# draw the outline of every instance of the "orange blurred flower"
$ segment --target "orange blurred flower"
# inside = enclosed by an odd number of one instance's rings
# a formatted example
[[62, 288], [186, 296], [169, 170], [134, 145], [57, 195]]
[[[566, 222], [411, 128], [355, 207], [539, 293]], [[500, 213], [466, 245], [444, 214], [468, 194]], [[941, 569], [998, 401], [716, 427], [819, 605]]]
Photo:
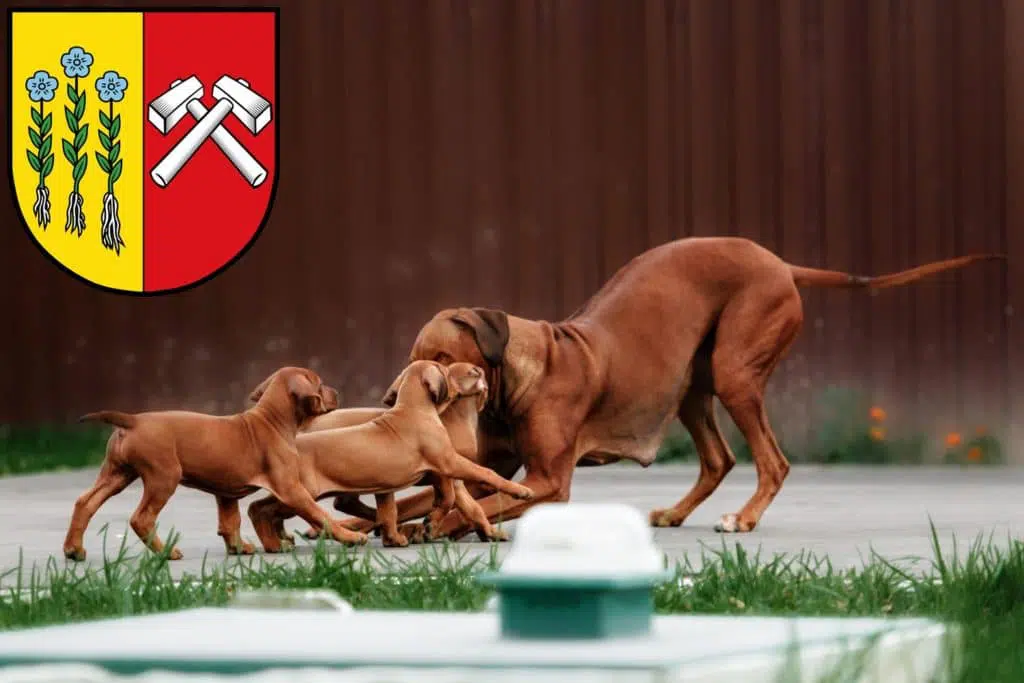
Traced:
[[885, 438], [885, 432], [884, 428], [878, 427], [872, 427], [869, 431], [869, 435], [872, 440], [877, 441], [883, 441]]
[[982, 449], [978, 446], [973, 446], [968, 450], [967, 458], [969, 461], [976, 462], [981, 460], [983, 456]]
[[952, 432], [946, 435], [945, 441], [947, 448], [955, 448], [962, 444], [962, 437], [960, 433], [956, 432]]
[[869, 415], [872, 420], [879, 422], [884, 422], [887, 416], [884, 409], [878, 406], [873, 406], [869, 411]]

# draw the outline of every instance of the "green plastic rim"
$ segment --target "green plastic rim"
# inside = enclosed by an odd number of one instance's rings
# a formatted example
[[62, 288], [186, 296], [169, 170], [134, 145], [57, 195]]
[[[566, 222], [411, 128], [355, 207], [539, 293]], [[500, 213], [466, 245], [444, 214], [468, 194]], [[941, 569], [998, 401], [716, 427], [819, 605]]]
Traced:
[[659, 573], [625, 575], [614, 577], [534, 575], [506, 574], [499, 572], [484, 572], [476, 576], [476, 581], [482, 585], [493, 586], [500, 592], [504, 588], [523, 588], [544, 589], [542, 588], [593, 590], [629, 590], [648, 586], [652, 587], [671, 579], [675, 574], [667, 569]]

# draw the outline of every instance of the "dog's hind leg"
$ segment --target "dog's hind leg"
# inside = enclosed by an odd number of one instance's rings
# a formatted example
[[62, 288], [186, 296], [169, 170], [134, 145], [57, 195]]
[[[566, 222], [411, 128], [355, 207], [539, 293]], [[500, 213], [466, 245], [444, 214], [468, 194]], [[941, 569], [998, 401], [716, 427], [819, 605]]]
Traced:
[[223, 538], [228, 555], [236, 555], [240, 554], [249, 555], [255, 553], [253, 545], [244, 541], [241, 536], [241, 517], [238, 499], [216, 496], [218, 515], [218, 534]]
[[[430, 512], [434, 504], [435, 492], [432, 487], [402, 498], [396, 501], [398, 518], [398, 522], [404, 522], [422, 517]], [[354, 531], [369, 532], [375, 528], [375, 522], [364, 518], [360, 514], [359, 518], [350, 517], [341, 521], [344, 526]], [[410, 534], [405, 529], [412, 525], [402, 525], [403, 533]], [[424, 531], [417, 532], [422, 536]]]
[[754, 494], [738, 513], [723, 515], [715, 527], [718, 532], [748, 532], [756, 527], [764, 512], [777, 495], [791, 467], [775, 439], [764, 405], [764, 393], [769, 377], [800, 331], [803, 321], [802, 304], [794, 285], [774, 283], [753, 284], [727, 304], [721, 316], [712, 361], [716, 394], [749, 444], [757, 473], [757, 487]]
[[66, 558], [83, 562], [86, 558], [83, 540], [84, 533], [89, 523], [100, 507], [111, 497], [121, 492], [138, 477], [134, 470], [124, 466], [116, 466], [107, 461], [103, 465], [93, 486], [86, 491], [76, 500], [68, 531], [64, 543], [63, 550]]
[[397, 529], [397, 508], [394, 493], [374, 493], [377, 513], [377, 522], [381, 528], [382, 542], [385, 547], [406, 547], [410, 541]]
[[700, 461], [700, 469], [697, 481], [686, 495], [672, 507], [665, 509], [655, 509], [650, 512], [650, 524], [657, 527], [678, 526], [705, 500], [714, 492], [735, 464], [735, 458], [721, 432], [714, 413], [713, 394], [695, 383], [684, 397], [678, 413], [679, 418], [692, 436]]
[[282, 504], [274, 495], [270, 494], [251, 502], [247, 509], [247, 515], [250, 519], [259, 540], [265, 551], [275, 553], [293, 549], [295, 540], [285, 532], [284, 525], [285, 520], [295, 515], [295, 511]]
[[[355, 519], [341, 521], [347, 528], [354, 529], [354, 523], [360, 520], [367, 522], [366, 528], [359, 530], [369, 532], [372, 528], [379, 536], [379, 526], [376, 526], [377, 513], [375, 509], [364, 503], [360, 500], [358, 495], [350, 494], [341, 494], [334, 498], [333, 506], [335, 510], [350, 515]], [[302, 534], [310, 540], [318, 538], [322, 532], [322, 527], [311, 526]]]
[[[144, 488], [142, 498], [130, 520], [130, 524], [134, 532], [154, 553], [163, 552], [164, 544], [156, 531], [156, 519], [161, 511], [175, 491], [181, 478], [181, 466], [176, 466], [174, 471], [161, 470], [158, 475], [151, 470], [141, 472]], [[182, 559], [183, 553], [177, 548], [172, 548], [168, 556], [172, 560]]]

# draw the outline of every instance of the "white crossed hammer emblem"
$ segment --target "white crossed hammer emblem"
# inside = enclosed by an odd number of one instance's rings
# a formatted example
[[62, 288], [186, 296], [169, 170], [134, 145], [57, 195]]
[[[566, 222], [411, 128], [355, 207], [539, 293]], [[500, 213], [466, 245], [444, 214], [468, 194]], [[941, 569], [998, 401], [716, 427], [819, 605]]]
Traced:
[[166, 187], [189, 161], [207, 138], [211, 138], [247, 182], [254, 188], [263, 183], [267, 175], [266, 170], [238, 140], [221, 123], [231, 113], [255, 136], [271, 122], [271, 106], [267, 100], [250, 89], [246, 81], [225, 75], [218, 79], [211, 90], [218, 102], [208, 110], [200, 100], [203, 94], [203, 83], [194, 75], [186, 79], [174, 81], [169, 90], [153, 100], [148, 107], [148, 118], [151, 124], [165, 135], [188, 113], [195, 119], [196, 123], [186, 134], [150, 171], [151, 179], [160, 187]]

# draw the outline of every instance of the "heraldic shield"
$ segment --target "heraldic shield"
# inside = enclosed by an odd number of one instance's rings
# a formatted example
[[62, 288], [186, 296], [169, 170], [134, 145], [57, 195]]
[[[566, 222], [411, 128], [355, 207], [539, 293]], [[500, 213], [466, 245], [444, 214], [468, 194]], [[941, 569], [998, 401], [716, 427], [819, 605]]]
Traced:
[[181, 291], [211, 278], [234, 263], [258, 237], [271, 208], [276, 188], [278, 157], [278, 10], [145, 11], [64, 8], [51, 10], [13, 10], [8, 13], [11, 83], [9, 115], [12, 189], [27, 230], [42, 251], [66, 271], [94, 286], [124, 293], [153, 294]]

